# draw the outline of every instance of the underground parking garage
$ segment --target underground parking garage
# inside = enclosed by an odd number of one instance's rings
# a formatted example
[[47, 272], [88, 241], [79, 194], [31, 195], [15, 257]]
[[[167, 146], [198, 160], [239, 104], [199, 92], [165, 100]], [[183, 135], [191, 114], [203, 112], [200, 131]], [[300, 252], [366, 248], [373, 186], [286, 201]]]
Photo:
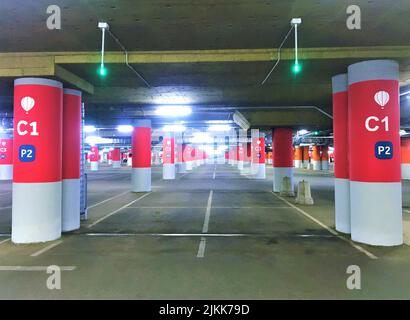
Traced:
[[[357, 1], [356, 5], [325, 1], [107, 1], [38, 1], [29, 5], [22, 1], [4, 0], [0, 6], [0, 299], [90, 299], [185, 300], [230, 300], [410, 299], [410, 50], [406, 19], [410, 14], [409, 1]], [[242, 301], [230, 310], [232, 316], [249, 316], [258, 309]], [[152, 309], [156, 315], [175, 315], [173, 305], [163, 304]], [[211, 316], [224, 312], [217, 308]]]

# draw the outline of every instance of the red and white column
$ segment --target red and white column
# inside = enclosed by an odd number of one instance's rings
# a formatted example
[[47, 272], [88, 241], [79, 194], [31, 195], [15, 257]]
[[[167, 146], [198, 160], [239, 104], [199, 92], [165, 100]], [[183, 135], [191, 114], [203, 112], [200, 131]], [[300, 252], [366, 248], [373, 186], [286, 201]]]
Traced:
[[312, 163], [313, 169], [314, 171], [318, 171], [322, 169], [321, 166], [321, 160], [320, 151], [320, 147], [316, 145], [313, 145], [312, 148]]
[[61, 234], [62, 204], [62, 141], [63, 91], [61, 83], [53, 80], [37, 78], [22, 78], [14, 80], [14, 130], [13, 153], [14, 162], [13, 175], [12, 212], [12, 243], [33, 243], [49, 241], [60, 238]]
[[410, 180], [410, 137], [402, 137], [401, 140], [401, 163], [402, 179], [409, 180]]
[[112, 152], [114, 151], [110, 150], [109, 150], [107, 155], [108, 165], [112, 165]]
[[291, 182], [291, 186], [293, 186], [293, 158], [292, 135], [292, 128], [275, 128], [272, 135], [273, 139], [273, 147], [274, 157], [273, 166], [274, 170], [273, 175], [273, 192], [280, 192], [281, 185], [284, 177], [289, 177]]
[[185, 164], [185, 169], [186, 171], [190, 171], [193, 169], [192, 160], [192, 155], [193, 149], [191, 145], [187, 144], [184, 149], [183, 157]]
[[351, 216], [351, 232], [352, 240], [373, 245], [388, 246], [399, 245], [403, 243], [400, 147], [400, 138], [399, 133], [400, 125], [399, 86], [399, 67], [397, 62], [390, 60], [374, 60], [357, 63], [349, 66], [348, 71], [348, 93], [349, 153]]
[[255, 158], [254, 159], [254, 167], [255, 171], [254, 178], [257, 179], [265, 179], [266, 177], [266, 167], [265, 160], [266, 162], [265, 145], [265, 134], [263, 133], [259, 133], [259, 138], [256, 138], [253, 144]]
[[309, 162], [310, 158], [309, 153], [309, 146], [305, 146], [301, 147], [303, 148], [303, 168], [307, 169], [308, 167], [309, 169]]
[[118, 148], [114, 148], [114, 151], [113, 149], [111, 154], [112, 158], [112, 164], [113, 168], [121, 168], [121, 156], [120, 149]]
[[4, 134], [0, 134], [0, 180], [12, 180], [13, 178], [13, 139], [9, 138]]
[[132, 139], [132, 190], [134, 192], [147, 192], [151, 191], [151, 121], [146, 119], [142, 120], [137, 120], [136, 125], [135, 123]]
[[321, 149], [321, 169], [326, 171], [329, 170], [329, 147], [327, 146], [322, 146]]
[[98, 171], [99, 169], [99, 158], [100, 160], [99, 150], [97, 146], [92, 146], [90, 150], [89, 158], [91, 167], [91, 171]]
[[350, 205], [350, 190], [349, 167], [348, 134], [349, 134], [348, 125], [348, 83], [347, 74], [340, 74], [332, 77], [333, 107], [333, 124], [334, 146], [334, 164], [335, 186], [335, 224], [336, 230], [345, 233], [351, 233]]
[[303, 166], [303, 151], [302, 147], [298, 146], [295, 146], [294, 155], [294, 164], [295, 168], [302, 168]]
[[175, 179], [176, 172], [175, 171], [175, 142], [174, 137], [171, 133], [167, 133], [164, 135], [163, 142], [163, 179], [166, 180], [171, 180]]
[[81, 124], [81, 108], [82, 96], [80, 91], [69, 89], [64, 89], [63, 94], [63, 141], [62, 174], [62, 231], [65, 232], [76, 230], [80, 228], [80, 176]]

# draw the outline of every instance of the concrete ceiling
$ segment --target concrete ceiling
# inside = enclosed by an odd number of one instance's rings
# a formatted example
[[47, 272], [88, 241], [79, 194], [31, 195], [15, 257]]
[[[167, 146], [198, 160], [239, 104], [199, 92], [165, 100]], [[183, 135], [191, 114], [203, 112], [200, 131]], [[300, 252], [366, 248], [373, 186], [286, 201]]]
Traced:
[[[82, 1], [74, 0], [52, 1], [62, 8], [62, 30], [49, 31], [46, 26], [48, 0], [8, 0], [0, 2], [0, 52], [13, 54], [24, 52], [58, 53], [87, 52], [84, 59], [53, 60], [53, 64], [63, 68], [70, 74], [51, 73], [53, 77], [63, 79], [67, 86], [72, 86], [73, 76], [78, 77], [93, 87], [94, 94], [85, 94], [88, 116], [91, 120], [108, 119], [110, 112], [117, 111], [116, 119], [121, 118], [121, 107], [141, 108], [163, 103], [187, 103], [197, 106], [210, 106], [222, 108], [239, 106], [250, 109], [242, 111], [254, 126], [299, 125], [304, 121], [311, 126], [330, 127], [331, 119], [322, 113], [311, 109], [283, 109], [287, 106], [316, 106], [331, 114], [331, 76], [345, 71], [349, 64], [365, 59], [391, 57], [382, 51], [390, 46], [410, 46], [408, 19], [410, 15], [410, 2], [406, 0], [387, 1], [383, 0], [354, 1], [362, 10], [362, 30], [351, 31], [346, 28], [346, 8], [352, 2], [323, 0], [311, 1], [210, 0], [206, 1], [182, 0], [124, 0], [116, 1], [96, 0]], [[97, 75], [101, 33], [97, 26], [98, 21], [107, 21], [115, 34], [130, 52], [157, 51], [142, 59], [137, 57], [132, 64], [154, 88], [148, 88], [122, 63], [107, 63], [108, 77], [102, 78]], [[290, 71], [293, 55], [293, 34], [285, 44], [284, 59], [264, 86], [260, 84], [276, 57], [275, 50], [260, 60], [252, 49], [270, 50], [277, 47], [290, 28], [289, 21], [293, 17], [301, 17], [304, 21], [298, 32], [304, 71], [296, 77]], [[0, 93], [4, 108], [9, 111], [13, 77], [0, 71]], [[396, 58], [400, 63], [403, 81], [410, 78], [410, 47], [406, 47]], [[188, 50], [197, 58], [169, 63], [162, 62]], [[108, 36], [105, 50], [121, 53], [117, 44]], [[227, 59], [220, 59], [215, 51], [207, 55], [205, 50], [217, 50], [227, 55]], [[333, 53], [341, 47], [355, 47], [340, 55]], [[241, 50], [249, 55], [238, 61], [235, 57]], [[282, 107], [274, 112], [258, 109], [261, 107]], [[317, 48], [318, 53], [309, 56], [308, 48]], [[159, 58], [148, 59], [163, 51], [167, 51]], [[30, 75], [26, 68], [20, 74]], [[366, 53], [359, 52], [368, 47]], [[34, 75], [42, 75], [36, 70]]]

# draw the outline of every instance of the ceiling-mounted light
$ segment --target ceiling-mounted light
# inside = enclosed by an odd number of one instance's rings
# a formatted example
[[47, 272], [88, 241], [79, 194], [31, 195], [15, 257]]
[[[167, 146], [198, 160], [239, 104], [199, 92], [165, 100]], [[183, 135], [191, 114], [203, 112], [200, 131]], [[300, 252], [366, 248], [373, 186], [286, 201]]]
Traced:
[[102, 37], [101, 56], [101, 60], [99, 69], [98, 73], [99, 71], [100, 76], [104, 77], [107, 73], [107, 71], [104, 64], [104, 60], [105, 44], [105, 31], [110, 29], [108, 23], [104, 22], [99, 22], [98, 24], [98, 28], [100, 28], [102, 32]]
[[84, 128], [84, 132], [87, 133], [92, 133], [96, 131], [96, 127], [92, 125], [85, 125]]
[[309, 133], [309, 131], [304, 129], [297, 131], [297, 135], [304, 135], [308, 133]]
[[156, 115], [162, 116], [177, 117], [182, 116], [186, 116], [191, 115], [192, 111], [191, 107], [187, 106], [168, 105], [170, 106], [161, 106], [157, 107], [156, 112], [155, 110]]
[[90, 144], [88, 145], [104, 144], [108, 144], [113, 142], [113, 139], [108, 138], [104, 138], [97, 136], [89, 136], [85, 138], [85, 143]]
[[298, 27], [302, 22], [301, 18], [293, 18], [291, 21], [291, 25], [294, 27], [295, 31], [295, 60], [292, 66], [292, 72], [295, 74], [299, 73], [301, 70], [301, 65], [299, 64], [298, 55], [298, 36], [297, 29]]
[[400, 132], [400, 136], [405, 135], [407, 134], [406, 130], [400, 130], [399, 134]]
[[129, 125], [121, 125], [117, 126], [117, 131], [121, 133], [131, 133], [133, 130], [133, 126]]

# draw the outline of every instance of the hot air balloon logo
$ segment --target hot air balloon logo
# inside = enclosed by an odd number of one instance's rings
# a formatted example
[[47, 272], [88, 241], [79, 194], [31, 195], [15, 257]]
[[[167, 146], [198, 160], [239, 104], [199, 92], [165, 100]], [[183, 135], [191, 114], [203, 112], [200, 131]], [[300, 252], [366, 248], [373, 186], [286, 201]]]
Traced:
[[35, 100], [31, 97], [27, 96], [21, 99], [21, 107], [25, 110], [26, 114], [33, 108], [35, 104]]
[[390, 99], [388, 92], [384, 91], [379, 91], [374, 95], [374, 99], [377, 104], [378, 104], [383, 110], [385, 105], [386, 106], [389, 101], [389, 97]]

